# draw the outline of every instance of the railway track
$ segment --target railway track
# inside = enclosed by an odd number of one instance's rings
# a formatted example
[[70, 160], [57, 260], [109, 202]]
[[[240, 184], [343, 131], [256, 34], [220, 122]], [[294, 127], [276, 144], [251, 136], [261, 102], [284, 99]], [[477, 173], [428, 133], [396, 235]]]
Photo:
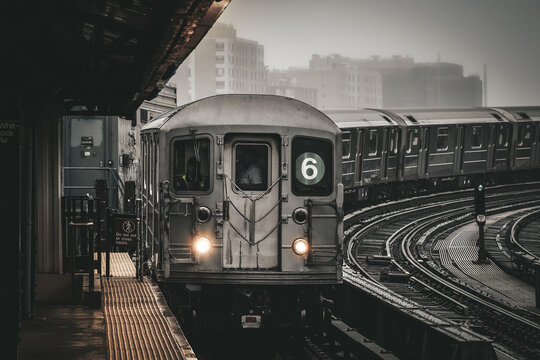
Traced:
[[[381, 206], [350, 214], [347, 220], [348, 228], [345, 247], [347, 260], [351, 266], [363, 276], [373, 282], [381, 283], [397, 293], [412, 299], [427, 309], [454, 322], [471, 328], [494, 339], [501, 350], [506, 352], [509, 347], [512, 352], [528, 357], [539, 357], [540, 333], [540, 322], [537, 315], [497, 301], [487, 294], [479, 291], [466, 283], [453, 280], [428, 254], [418, 250], [426, 243], [468, 222], [473, 221], [471, 193], [466, 191], [457, 193], [436, 195]], [[517, 210], [522, 207], [530, 207], [539, 204], [539, 193], [536, 184], [503, 186], [491, 190], [487, 199], [491, 215], [498, 212]]]
[[[430, 254], [418, 249], [472, 220], [473, 202], [471, 189], [457, 192], [431, 195], [389, 203], [349, 213], [346, 218], [346, 238], [344, 250], [347, 264], [345, 274], [352, 284], [359, 275], [363, 280], [357, 286], [365, 287], [376, 283], [380, 289], [387, 288], [434, 314], [448, 320], [448, 324], [441, 324], [442, 328], [450, 329], [452, 324], [468, 333], [478, 332], [494, 340], [497, 352], [509, 359], [540, 358], [540, 319], [535, 315], [497, 302], [466, 283], [452, 280]], [[347, 359], [364, 358], [353, 351], [355, 342], [366, 350], [368, 344], [374, 343], [358, 334], [348, 339], [343, 334], [348, 332], [355, 333], [343, 321], [334, 318], [321, 333], [306, 336], [303, 342], [292, 345], [281, 339], [264, 339], [265, 346], [258, 346], [255, 341], [247, 346], [245, 340], [227, 350], [217, 349], [215, 343], [198, 346], [197, 356], [202, 359], [221, 359], [233, 356], [240, 359], [256, 358], [267, 359]], [[511, 211], [540, 204], [540, 191], [537, 183], [495, 187], [490, 189], [487, 198], [490, 214], [498, 212]], [[396, 359], [395, 355], [379, 347], [373, 353], [375, 358]], [[274, 346], [266, 346], [273, 341]], [[346, 327], [340, 329], [337, 324]], [[512, 331], [503, 331], [506, 327]]]
[[518, 248], [522, 252], [535, 260], [540, 260], [540, 208], [536, 208], [522, 216], [513, 223], [510, 235], [510, 242]]

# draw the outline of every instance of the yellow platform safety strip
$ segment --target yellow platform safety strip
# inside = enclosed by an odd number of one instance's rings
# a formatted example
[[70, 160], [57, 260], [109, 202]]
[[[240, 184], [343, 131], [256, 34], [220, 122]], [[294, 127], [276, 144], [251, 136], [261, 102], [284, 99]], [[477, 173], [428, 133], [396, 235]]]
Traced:
[[[141, 282], [135, 278], [136, 271], [132, 261], [127, 253], [111, 253], [111, 278], [102, 277], [102, 302], [106, 325], [107, 337], [107, 349], [108, 359], [197, 359], [192, 349], [179, 326], [177, 320], [168, 308], [165, 300], [158, 287], [146, 278]], [[104, 253], [101, 259], [105, 259]]]

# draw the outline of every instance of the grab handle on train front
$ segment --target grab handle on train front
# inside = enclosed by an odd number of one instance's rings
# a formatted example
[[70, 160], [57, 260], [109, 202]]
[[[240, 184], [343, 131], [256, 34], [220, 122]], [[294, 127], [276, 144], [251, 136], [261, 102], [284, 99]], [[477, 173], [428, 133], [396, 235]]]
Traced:
[[343, 207], [344, 201], [344, 187], [342, 183], [338, 183], [340, 184], [337, 184], [336, 203], [336, 211], [341, 220], [342, 219], [344, 215]]

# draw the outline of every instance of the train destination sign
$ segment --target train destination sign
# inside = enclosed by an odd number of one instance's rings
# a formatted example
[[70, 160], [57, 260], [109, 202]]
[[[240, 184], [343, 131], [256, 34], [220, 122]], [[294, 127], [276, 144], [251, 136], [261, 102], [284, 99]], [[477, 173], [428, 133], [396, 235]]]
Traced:
[[306, 152], [297, 157], [296, 162], [296, 177], [302, 184], [307, 185], [314, 185], [320, 182], [324, 175], [325, 171], [325, 165], [323, 160], [318, 154], [311, 152]]
[[126, 215], [123, 214], [119, 215], [115, 215], [113, 220], [114, 224], [113, 231], [114, 241], [116, 245], [136, 247], [138, 239], [138, 218], [134, 215]]

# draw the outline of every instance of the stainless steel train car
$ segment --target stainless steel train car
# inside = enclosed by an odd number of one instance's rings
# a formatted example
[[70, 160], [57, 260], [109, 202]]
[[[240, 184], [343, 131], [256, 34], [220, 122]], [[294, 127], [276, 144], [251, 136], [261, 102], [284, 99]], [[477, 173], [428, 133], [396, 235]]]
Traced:
[[294, 99], [268, 95], [219, 95], [196, 101], [154, 119], [142, 128], [142, 170], [141, 189], [143, 201], [142, 236], [154, 274], [160, 282], [169, 284], [190, 314], [219, 307], [233, 314], [233, 321], [243, 327], [264, 327], [266, 317], [275, 323], [299, 320], [304, 312], [320, 313], [320, 294], [323, 287], [341, 283], [343, 186], [341, 182], [341, 131], [327, 116], [310, 106]]
[[383, 110], [329, 111], [325, 112], [343, 131], [343, 149], [342, 154], [345, 192], [349, 201], [377, 201], [381, 199], [401, 197], [435, 189], [465, 187], [477, 181], [491, 183], [538, 178], [540, 166], [540, 108], [525, 107], [521, 108], [488, 108], [431, 110], [427, 109], [411, 110]]

